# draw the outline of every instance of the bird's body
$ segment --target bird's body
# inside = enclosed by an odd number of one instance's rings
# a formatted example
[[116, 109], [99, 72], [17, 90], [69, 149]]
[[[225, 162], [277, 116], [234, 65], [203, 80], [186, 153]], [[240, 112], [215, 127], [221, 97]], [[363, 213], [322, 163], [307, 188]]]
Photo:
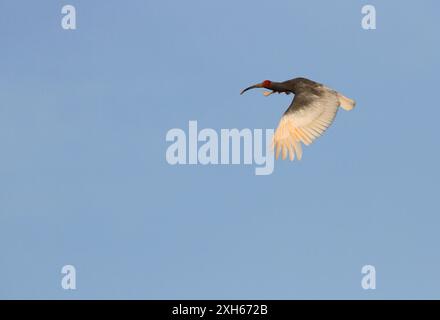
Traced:
[[273, 93], [284, 93], [288, 94], [293, 93], [295, 96], [292, 102], [283, 115], [277, 128], [274, 135], [273, 144], [276, 150], [276, 159], [281, 153], [284, 160], [288, 153], [291, 160], [296, 157], [301, 160], [302, 154], [301, 143], [308, 145], [314, 141], [317, 137], [321, 136], [334, 120], [339, 107], [349, 111], [355, 107], [355, 101], [344, 96], [336, 91], [329, 88], [321, 84], [305, 78], [296, 78], [282, 82], [273, 82], [268, 80], [245, 89], [242, 93], [250, 89], [257, 88], [266, 88], [273, 91], [263, 93], [267, 96]]

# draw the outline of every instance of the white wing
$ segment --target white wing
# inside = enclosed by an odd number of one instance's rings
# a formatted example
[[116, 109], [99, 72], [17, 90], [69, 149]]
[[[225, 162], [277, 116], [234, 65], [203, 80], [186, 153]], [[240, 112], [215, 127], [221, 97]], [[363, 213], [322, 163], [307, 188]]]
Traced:
[[290, 160], [294, 160], [295, 156], [300, 160], [302, 156], [301, 142], [307, 145], [311, 144], [315, 139], [322, 135], [331, 124], [335, 118], [340, 103], [336, 92], [324, 89], [317, 95], [305, 92], [296, 94], [291, 104], [282, 117], [274, 135], [273, 145], [276, 149], [276, 160], [282, 154], [283, 161], [289, 153]]

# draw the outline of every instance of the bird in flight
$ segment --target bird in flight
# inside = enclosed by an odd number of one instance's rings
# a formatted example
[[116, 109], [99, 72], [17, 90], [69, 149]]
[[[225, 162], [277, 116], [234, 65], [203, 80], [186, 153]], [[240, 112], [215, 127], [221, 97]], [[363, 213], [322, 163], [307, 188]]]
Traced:
[[266, 96], [276, 93], [295, 94], [294, 98], [288, 108], [284, 113], [274, 134], [273, 141], [273, 146], [276, 150], [276, 160], [281, 153], [283, 161], [289, 155], [290, 160], [294, 160], [295, 156], [299, 161], [302, 156], [301, 142], [306, 145], [310, 144], [317, 138], [322, 135], [334, 120], [337, 112], [340, 107], [348, 111], [353, 109], [355, 105], [355, 101], [346, 97], [340, 93], [321, 84], [305, 78], [296, 78], [282, 82], [277, 82], [266, 80], [261, 83], [253, 85], [243, 90], [241, 94], [251, 89], [258, 88], [265, 88], [270, 90], [263, 93]]

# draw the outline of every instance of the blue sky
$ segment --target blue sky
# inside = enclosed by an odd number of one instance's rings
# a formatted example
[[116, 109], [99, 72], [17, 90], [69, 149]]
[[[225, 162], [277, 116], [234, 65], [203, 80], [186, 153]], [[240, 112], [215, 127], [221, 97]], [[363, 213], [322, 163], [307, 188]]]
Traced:
[[[206, 1], [21, 1], [8, 0], [0, 2], [0, 298], [73, 299], [83, 298], [162, 299], [257, 299], [349, 298], [354, 299], [413, 298], [439, 298], [440, 274], [438, 187], [440, 158], [438, 134], [438, 80], [440, 48], [438, 39], [440, 3], [433, 1], [270, 1], [253, 0], [220, 2]], [[282, 95], [265, 98], [256, 91], [240, 97], [240, 89], [265, 79], [281, 81], [302, 75], [323, 83], [357, 100], [357, 108], [351, 112], [341, 111], [326, 134], [304, 150], [302, 162], [278, 161], [271, 176], [256, 176], [250, 166], [170, 166], [165, 159], [167, 130], [188, 127], [188, 120], [197, 120], [200, 128], [274, 128], [292, 98]], [[361, 7], [366, 4], [376, 5], [378, 29], [369, 31], [361, 29]], [[77, 11], [77, 30], [67, 31], [60, 27], [62, 5], [73, 4]], [[77, 290], [68, 291], [61, 289], [61, 266], [73, 264], [77, 271]], [[377, 267], [377, 290], [361, 289], [361, 268], [368, 263]]]

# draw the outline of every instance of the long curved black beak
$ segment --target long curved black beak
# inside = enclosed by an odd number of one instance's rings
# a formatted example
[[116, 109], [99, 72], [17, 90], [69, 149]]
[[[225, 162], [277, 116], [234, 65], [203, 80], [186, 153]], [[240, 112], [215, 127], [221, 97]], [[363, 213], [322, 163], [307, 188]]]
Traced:
[[249, 87], [241, 91], [240, 95], [241, 95], [245, 92], [251, 89], [259, 88], [263, 88], [263, 84], [261, 83], [257, 84], [256, 84]]

